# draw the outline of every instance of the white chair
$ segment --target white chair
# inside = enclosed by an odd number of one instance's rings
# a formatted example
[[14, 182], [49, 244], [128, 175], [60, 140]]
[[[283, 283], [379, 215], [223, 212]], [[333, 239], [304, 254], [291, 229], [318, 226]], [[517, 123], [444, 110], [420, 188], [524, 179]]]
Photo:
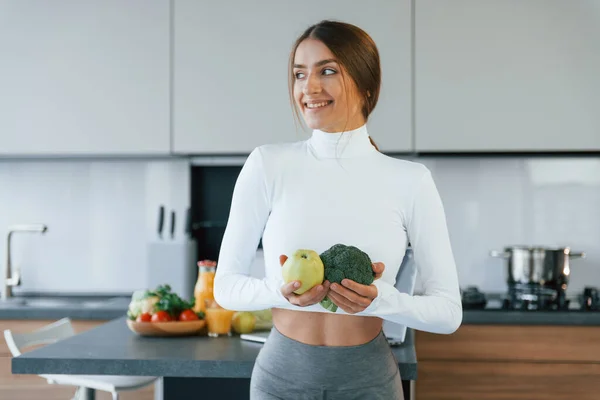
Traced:
[[[88, 375], [58, 375], [54, 374], [48, 375], [39, 375], [48, 381], [49, 384], [78, 386], [75, 396], [72, 400], [80, 400], [84, 395], [84, 391], [90, 389], [105, 391], [111, 393], [113, 400], [118, 400], [119, 396], [119, 392], [139, 389], [156, 382], [157, 377], [137, 376]], [[43, 344], [50, 344], [74, 335], [75, 333], [69, 318], [64, 318], [30, 333], [14, 333], [9, 329], [4, 331], [4, 337], [11, 352], [14, 357], [21, 355], [24, 349], [28, 347]]]

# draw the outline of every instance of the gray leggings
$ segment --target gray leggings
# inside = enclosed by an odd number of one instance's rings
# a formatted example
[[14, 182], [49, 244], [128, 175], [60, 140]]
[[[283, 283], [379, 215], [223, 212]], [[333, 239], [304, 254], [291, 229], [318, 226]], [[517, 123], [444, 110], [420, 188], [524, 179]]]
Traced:
[[403, 399], [402, 385], [397, 362], [382, 332], [369, 343], [356, 346], [332, 347], [307, 345], [284, 336], [274, 327], [267, 341], [257, 357], [252, 374], [250, 388], [250, 400], [390, 400]]

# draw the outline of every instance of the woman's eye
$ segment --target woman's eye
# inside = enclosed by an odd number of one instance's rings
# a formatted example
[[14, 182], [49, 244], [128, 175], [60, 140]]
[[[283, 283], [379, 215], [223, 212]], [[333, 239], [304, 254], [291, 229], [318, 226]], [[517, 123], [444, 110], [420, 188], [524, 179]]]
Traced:
[[325, 75], [329, 75], [337, 73], [336, 72], [336, 71], [330, 68], [327, 68], [323, 70], [323, 74]]
[[304, 73], [300, 72], [296, 72], [298, 73], [295, 73], [295, 78], [298, 79], [302, 79], [304, 77]]

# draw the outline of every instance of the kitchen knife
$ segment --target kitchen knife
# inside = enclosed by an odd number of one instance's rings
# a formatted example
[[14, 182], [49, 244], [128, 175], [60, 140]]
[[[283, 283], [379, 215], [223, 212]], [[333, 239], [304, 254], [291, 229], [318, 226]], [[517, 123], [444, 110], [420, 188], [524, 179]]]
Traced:
[[171, 239], [174, 239], [175, 235], [176, 218], [176, 214], [174, 210], [172, 210], [171, 213], [171, 222], [170, 231]]
[[165, 210], [164, 206], [161, 205], [159, 208], [158, 221], [158, 235], [161, 240], [162, 238], [162, 233], [164, 225], [164, 214]]

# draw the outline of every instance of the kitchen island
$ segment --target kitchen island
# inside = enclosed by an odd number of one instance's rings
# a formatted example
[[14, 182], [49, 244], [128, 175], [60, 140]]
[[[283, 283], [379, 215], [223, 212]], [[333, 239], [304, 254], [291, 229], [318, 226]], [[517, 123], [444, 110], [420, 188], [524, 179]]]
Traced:
[[[129, 330], [126, 324], [126, 318], [122, 317], [85, 332], [64, 340], [24, 354], [12, 360], [12, 374], [75, 374], [163, 376], [161, 399], [184, 399], [211, 398], [241, 400], [248, 397], [250, 378], [254, 362], [263, 344], [241, 340], [238, 336], [217, 338], [200, 337], [162, 338], [140, 337]], [[417, 365], [413, 330], [408, 330], [405, 344], [392, 348], [403, 380], [406, 400], [410, 398], [410, 381], [417, 380]]]
[[[524, 311], [495, 309], [481, 310], [464, 309], [462, 327], [454, 335], [437, 335], [411, 331], [405, 349], [414, 354], [413, 339], [419, 356], [419, 379], [416, 383], [416, 390], [423, 399], [438, 399], [444, 395], [459, 398], [487, 398], [483, 393], [489, 391], [492, 398], [499, 390], [494, 382], [503, 381], [502, 389], [515, 398], [531, 399], [534, 392], [541, 398], [551, 389], [556, 390], [575, 379], [579, 380], [578, 387], [596, 393], [600, 388], [590, 388], [590, 383], [600, 379], [600, 369], [596, 372], [589, 370], [600, 367], [600, 350], [593, 339], [600, 334], [600, 311]], [[161, 340], [154, 341], [136, 337], [126, 329], [125, 323], [114, 325], [108, 321], [125, 316], [130, 297], [119, 294], [99, 296], [72, 296], [64, 294], [30, 296], [23, 302], [0, 303], [0, 323], [1, 327], [27, 332], [64, 317], [71, 318], [79, 335], [77, 339], [68, 339], [81, 358], [95, 357], [102, 346], [110, 347], [104, 359], [99, 361], [100, 370], [137, 368], [138, 373], [142, 363], [163, 370], [168, 385], [186, 385], [191, 380], [223, 379], [200, 375], [208, 360], [193, 363], [200, 348], [188, 344], [179, 349], [172, 349], [187, 339], [167, 340], [165, 345], [160, 345]], [[68, 351], [62, 354], [66, 359], [56, 358], [56, 354], [34, 353], [26, 357], [41, 354], [45, 359], [13, 360], [5, 347], [3, 355], [0, 345], [0, 381], [11, 382], [11, 369], [16, 373], [36, 374], [30, 363], [41, 362], [50, 363], [53, 371], [64, 370], [65, 364], [70, 364], [71, 372], [78, 365], [77, 354]], [[38, 394], [44, 393], [52, 398], [68, 398], [70, 389], [47, 384], [36, 375], [20, 376], [6, 393], [0, 390], [8, 398], [39, 398]], [[237, 368], [242, 383], [246, 381], [253, 362], [252, 353], [248, 353], [235, 367], [225, 359], [220, 362], [213, 360], [213, 375], [219, 372], [217, 367]], [[533, 374], [546, 364], [555, 377], [542, 385], [546, 390], [541, 390]], [[407, 370], [409, 358], [397, 354], [400, 370], [408, 381], [416, 378], [416, 370]], [[124, 398], [151, 400], [151, 388], [145, 393], [125, 393]], [[261, 345], [243, 342], [243, 349], [257, 353]], [[135, 360], [145, 347], [145, 361]], [[86, 351], [85, 342], [92, 342], [91, 353]], [[220, 341], [211, 339], [208, 343], [215, 346]], [[27, 363], [11, 367], [12, 361]], [[94, 332], [91, 337], [84, 334], [90, 329]], [[112, 346], [106, 345], [107, 341], [115, 342]], [[156, 360], [163, 354], [168, 354], [161, 360]], [[521, 396], [516, 398], [517, 387]], [[103, 329], [111, 326], [108, 332]]]

